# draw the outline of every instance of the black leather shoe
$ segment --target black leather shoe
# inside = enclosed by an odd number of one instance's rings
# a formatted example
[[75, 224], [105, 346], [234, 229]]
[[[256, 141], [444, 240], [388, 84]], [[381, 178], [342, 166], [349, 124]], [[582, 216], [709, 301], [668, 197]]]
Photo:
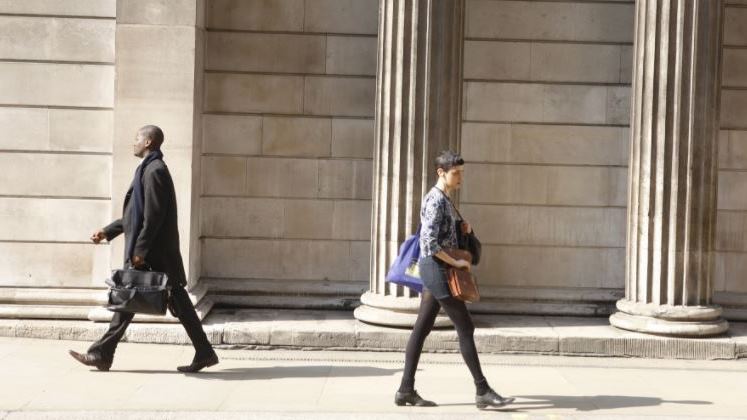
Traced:
[[76, 360], [81, 363], [87, 366], [92, 366], [96, 368], [101, 371], [108, 371], [112, 364], [112, 362], [103, 360], [100, 356], [93, 355], [88, 353], [84, 354], [79, 353], [69, 349], [69, 354]]
[[425, 400], [421, 396], [414, 390], [409, 392], [396, 392], [395, 397], [395, 404], [398, 406], [404, 406], [408, 404], [415, 406], [424, 407], [430, 407], [437, 406], [436, 402]]
[[205, 359], [193, 361], [190, 365], [181, 366], [177, 367], [178, 371], [186, 373], [192, 373], [200, 371], [201, 369], [215, 365], [219, 363], [218, 355], [214, 353], [212, 355]]
[[489, 389], [488, 392], [482, 395], [476, 395], [476, 404], [477, 408], [482, 409], [489, 407], [502, 407], [511, 403], [516, 399], [512, 397], [505, 398], [501, 396], [491, 389]]

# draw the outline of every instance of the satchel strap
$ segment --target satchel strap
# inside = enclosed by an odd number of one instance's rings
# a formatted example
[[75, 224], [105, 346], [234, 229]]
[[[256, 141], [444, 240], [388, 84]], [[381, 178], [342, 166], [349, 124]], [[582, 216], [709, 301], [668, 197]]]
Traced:
[[444, 191], [437, 187], [435, 187], [438, 191], [442, 193], [444, 197], [448, 200], [452, 207], [456, 212], [459, 217], [460, 220], [463, 221], [465, 220], [462, 216], [458, 209], [450, 198]]

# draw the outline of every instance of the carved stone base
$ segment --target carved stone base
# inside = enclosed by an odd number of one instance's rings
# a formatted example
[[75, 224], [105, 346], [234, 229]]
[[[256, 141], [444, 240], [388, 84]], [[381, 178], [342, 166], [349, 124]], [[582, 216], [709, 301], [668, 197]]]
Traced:
[[[417, 316], [421, 298], [398, 297], [379, 295], [370, 292], [366, 292], [361, 297], [361, 305], [354, 312], [355, 318], [364, 322], [377, 325], [396, 327], [410, 327], [414, 326]], [[448, 317], [443, 314], [439, 314], [434, 324], [435, 327], [448, 327], [452, 326], [451, 322]]]
[[708, 306], [676, 306], [645, 304], [636, 303], [624, 299], [617, 302], [618, 312], [610, 316], [610, 322], [614, 327], [632, 331], [670, 336], [689, 337], [702, 337], [713, 336], [725, 333], [729, 326], [728, 322], [721, 317], [721, 309], [718, 305]]

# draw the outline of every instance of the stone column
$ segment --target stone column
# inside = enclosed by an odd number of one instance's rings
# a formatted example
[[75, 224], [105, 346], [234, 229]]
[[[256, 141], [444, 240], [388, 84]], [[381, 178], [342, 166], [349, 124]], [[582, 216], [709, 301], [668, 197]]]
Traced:
[[[380, 0], [380, 6], [375, 134], [373, 203], [371, 249], [370, 290], [361, 297], [362, 306], [356, 309], [355, 317], [361, 321], [390, 326], [410, 326], [414, 324], [419, 304], [418, 295], [409, 289], [384, 282], [386, 273], [397, 254], [399, 245], [418, 227], [421, 198], [435, 181], [433, 160], [440, 150], [458, 148], [460, 130], [462, 53], [464, 0]], [[450, 325], [447, 317], [438, 317], [436, 326]]]
[[[165, 135], [164, 158], [173, 177], [176, 191], [181, 249], [193, 301], [197, 303], [198, 314], [203, 317], [211, 308], [211, 303], [203, 298], [207, 291], [197, 283], [200, 273], [199, 211], [201, 130], [205, 11], [204, 0], [165, 1], [161, 0], [118, 0], [116, 32], [116, 90], [114, 128], [112, 191], [112, 218], [121, 217], [123, 199], [139, 160], [132, 155], [132, 143], [138, 127], [154, 123], [162, 128]], [[121, 268], [124, 240], [116, 240], [112, 247], [112, 265]], [[88, 317], [94, 320], [105, 320], [111, 317], [111, 313], [102, 308], [97, 308]], [[136, 320], [161, 322], [165, 319], [175, 321], [173, 317], [151, 317], [137, 315]]]
[[631, 131], [632, 135], [629, 183], [626, 297], [617, 302], [618, 312], [610, 317], [611, 324], [622, 329], [676, 336], [705, 336], [718, 334], [728, 330], [728, 323], [721, 318], [721, 308], [712, 303], [713, 259], [716, 208], [717, 166], [717, 131], [719, 118], [720, 48], [722, 2], [715, 0], [639, 0], [636, 4], [635, 48]]

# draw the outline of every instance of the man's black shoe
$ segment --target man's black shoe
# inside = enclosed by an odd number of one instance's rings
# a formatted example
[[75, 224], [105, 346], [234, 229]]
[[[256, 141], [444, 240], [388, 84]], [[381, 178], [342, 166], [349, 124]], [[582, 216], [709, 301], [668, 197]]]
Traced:
[[84, 354], [79, 353], [69, 349], [69, 354], [76, 360], [81, 363], [87, 366], [92, 366], [96, 368], [101, 371], [108, 371], [112, 364], [112, 362], [103, 360], [100, 356], [96, 356], [88, 353]]
[[406, 392], [396, 392], [395, 397], [395, 404], [398, 406], [404, 406], [408, 404], [415, 406], [424, 407], [432, 407], [437, 405], [435, 402], [426, 400], [421, 397], [416, 390]]
[[482, 409], [489, 407], [502, 407], [513, 402], [516, 398], [508, 397], [503, 397], [498, 394], [493, 390], [489, 389], [485, 394], [481, 395], [476, 395], [476, 404], [477, 408]]
[[177, 367], [178, 371], [186, 373], [192, 373], [197, 372], [204, 368], [216, 365], [219, 361], [217, 354], [214, 353], [206, 359], [193, 361], [190, 365], [181, 366]]

